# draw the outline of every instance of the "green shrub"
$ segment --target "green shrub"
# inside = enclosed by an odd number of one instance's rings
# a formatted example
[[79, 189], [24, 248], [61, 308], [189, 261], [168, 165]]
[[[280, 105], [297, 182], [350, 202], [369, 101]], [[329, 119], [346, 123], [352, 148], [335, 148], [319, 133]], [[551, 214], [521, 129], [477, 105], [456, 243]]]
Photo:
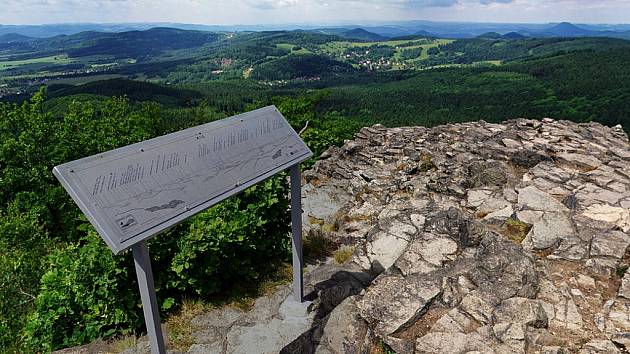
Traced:
[[314, 153], [317, 158], [325, 151], [332, 146], [342, 146], [345, 139], [352, 139], [354, 135], [360, 128], [359, 124], [342, 116], [337, 112], [332, 112], [325, 115], [317, 121], [303, 133], [302, 137], [309, 147]]
[[[279, 111], [283, 113], [292, 126], [297, 131], [306, 128], [302, 134], [302, 138], [313, 152], [315, 157], [319, 157], [322, 153], [332, 146], [342, 146], [345, 139], [351, 139], [356, 132], [363, 126], [355, 120], [348, 119], [336, 111], [329, 112], [323, 115], [316, 114], [316, 107], [322, 100], [326, 99], [330, 94], [326, 91], [316, 93], [304, 96], [294, 97], [278, 97], [273, 100]], [[304, 164], [308, 167], [312, 162]]]
[[46, 234], [38, 224], [36, 218], [32, 215], [16, 214], [12, 213], [6, 214], [0, 213], [0, 347], [6, 352], [19, 352], [20, 342], [19, 333], [25, 322], [28, 312], [32, 309], [34, 294], [37, 294], [38, 283], [42, 272], [41, 258], [48, 246]]
[[82, 240], [82, 244], [71, 244], [66, 247], [53, 251], [47, 259], [47, 270], [41, 279], [39, 293], [35, 301], [35, 311], [29, 316], [25, 331], [25, 345], [33, 351], [48, 351], [60, 348], [83, 344], [102, 336], [128, 333], [139, 327], [142, 322], [142, 315], [139, 296], [131, 294], [137, 293], [137, 284], [130, 253], [115, 257], [93, 230]]
[[[152, 260], [158, 298], [163, 312], [174, 309], [177, 302], [189, 295], [208, 297], [235, 284], [257, 280], [267, 274], [277, 262], [287, 260], [289, 256], [289, 219], [286, 180], [282, 175], [251, 188], [234, 198], [227, 200], [194, 218], [191, 222], [151, 241]], [[38, 351], [47, 351], [86, 343], [100, 337], [123, 335], [142, 329], [143, 321], [141, 305], [131, 251], [115, 257], [92, 228], [83, 240], [52, 252], [47, 261], [47, 270], [42, 277], [34, 311], [28, 318], [25, 334], [27, 348]]]
[[[3, 352], [43, 352], [86, 343], [100, 337], [129, 334], [143, 330], [142, 312], [131, 251], [114, 257], [51, 173], [54, 165], [146, 139], [169, 130], [215, 118], [202, 107], [196, 120], [185, 120], [185, 115], [166, 121], [160, 107], [154, 104], [133, 105], [126, 99], [112, 98], [97, 102], [70, 102], [62, 113], [54, 114], [44, 108], [44, 91], [40, 92], [22, 105], [0, 104], [0, 346]], [[156, 289], [163, 314], [175, 310], [185, 297], [212, 298], [220, 292], [232, 290], [240, 284], [256, 284], [273, 270], [275, 265], [290, 258], [288, 195], [286, 176], [278, 176], [216, 206], [150, 242]], [[299, 126], [310, 120], [309, 140], [316, 151], [325, 149], [328, 143], [340, 141], [324, 133], [338, 124], [340, 118], [335, 116], [318, 121], [313, 120], [312, 110], [319, 97], [289, 100], [286, 105]]]
[[289, 222], [287, 188], [284, 177], [276, 177], [247, 190], [238, 197], [227, 200], [195, 218], [192, 222], [188, 231], [178, 241], [177, 251], [170, 268], [173, 274], [169, 287], [185, 293], [190, 292], [203, 296], [208, 296], [228, 287], [236, 281], [247, 282], [258, 279], [272, 268], [275, 262], [287, 259], [290, 253]]

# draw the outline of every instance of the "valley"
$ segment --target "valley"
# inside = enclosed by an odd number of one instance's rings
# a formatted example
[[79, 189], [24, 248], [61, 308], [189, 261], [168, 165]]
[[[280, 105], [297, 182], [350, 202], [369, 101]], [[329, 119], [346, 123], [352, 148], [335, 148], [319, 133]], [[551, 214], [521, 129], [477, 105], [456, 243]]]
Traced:
[[416, 35], [388, 38], [360, 29], [334, 34], [317, 31], [217, 32], [190, 31], [170, 28], [156, 28], [148, 30], [115, 33], [85, 32], [48, 38], [34, 38], [16, 35], [0, 36], [0, 97], [19, 99], [20, 95], [27, 97], [41, 85], [74, 85], [109, 78], [125, 78], [169, 85], [176, 84], [192, 84], [219, 80], [252, 79], [273, 87], [282, 87], [314, 83], [319, 87], [356, 82], [355, 78], [376, 72], [385, 73], [397, 70], [406, 74], [433, 69], [498, 66], [510, 61], [531, 59], [575, 51], [593, 50], [600, 51], [615, 48], [628, 48], [630, 42], [619, 39], [591, 37], [568, 37], [530, 38], [514, 33], [486, 33], [474, 38], [447, 39]]

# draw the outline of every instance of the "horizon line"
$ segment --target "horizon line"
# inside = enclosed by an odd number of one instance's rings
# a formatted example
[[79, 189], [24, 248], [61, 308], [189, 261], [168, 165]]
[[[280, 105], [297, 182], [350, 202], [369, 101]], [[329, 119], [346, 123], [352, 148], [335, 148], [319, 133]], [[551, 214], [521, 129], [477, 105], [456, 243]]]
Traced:
[[43, 26], [66, 25], [124, 25], [157, 24], [167, 24], [186, 25], [216, 27], [239, 27], [258, 26], [262, 27], [285, 26], [321, 26], [325, 27], [336, 26], [370, 26], [379, 25], [384, 26], [417, 22], [440, 23], [463, 24], [480, 24], [503, 25], [547, 25], [563, 23], [570, 23], [576, 25], [606, 25], [615, 26], [630, 25], [630, 23], [587, 22], [576, 22], [559, 20], [550, 22], [500, 22], [478, 21], [441, 21], [421, 19], [413, 19], [415, 20], [383, 21], [373, 20], [355, 21], [307, 22], [258, 23], [211, 24], [205, 23], [195, 23], [171, 21], [134, 21], [112, 22], [67, 22], [33, 23], [7, 24], [0, 23], [0, 26]]

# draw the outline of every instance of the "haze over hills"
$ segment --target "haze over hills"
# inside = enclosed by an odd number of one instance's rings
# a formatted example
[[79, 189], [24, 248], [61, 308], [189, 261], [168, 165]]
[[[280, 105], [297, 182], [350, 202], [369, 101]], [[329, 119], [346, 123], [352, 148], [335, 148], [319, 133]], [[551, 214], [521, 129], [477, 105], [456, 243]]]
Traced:
[[[415, 71], [454, 66], [497, 66], [514, 61], [578, 51], [595, 50], [600, 51], [617, 48], [628, 49], [630, 42], [619, 38], [604, 38], [609, 31], [594, 31], [566, 23], [549, 26], [537, 33], [487, 31], [471, 38], [451, 38], [428, 31], [408, 28], [409, 34], [392, 37], [395, 27], [334, 27], [305, 30], [277, 31], [215, 32], [162, 27], [121, 32], [85, 31], [69, 35], [59, 35], [48, 38], [37, 38], [15, 33], [0, 34], [0, 97], [33, 92], [43, 83], [80, 85], [95, 81], [111, 79], [130, 79], [165, 84], [194, 83], [226, 79], [252, 79], [271, 85], [293, 84], [304, 81], [325, 86], [328, 81], [337, 84], [365, 79], [371, 81], [374, 74], [396, 77], [411, 75]], [[625, 32], [614, 32], [620, 36]]]
[[372, 32], [366, 30], [358, 27], [353, 29], [343, 28], [326, 28], [313, 30], [311, 31], [324, 34], [337, 35], [344, 38], [362, 40], [375, 41], [379, 41], [386, 40], [388, 37]]
[[15, 33], [9, 33], [1, 35], [0, 36], [0, 43], [13, 43], [26, 42], [34, 40], [35, 38]]
[[134, 23], [104, 24], [92, 23], [70, 24], [24, 25], [0, 25], [0, 36], [6, 34], [17, 34], [32, 37], [45, 38], [60, 35], [68, 35], [87, 31], [110, 32], [122, 32], [136, 30], [145, 30], [157, 27], [167, 27], [188, 30], [195, 30], [217, 32], [237, 32], [291, 30], [315, 30], [325, 33], [341, 35], [345, 32], [351, 32], [348, 37], [360, 39], [358, 34], [351, 31], [364, 30], [378, 36], [391, 38], [401, 36], [421, 34], [444, 38], [472, 38], [488, 32], [496, 32], [502, 34], [513, 32], [526, 36], [565, 36], [569, 37], [590, 36], [603, 36], [621, 38], [630, 38], [630, 25], [622, 24], [603, 24], [599, 25], [562, 23], [538, 24], [454, 22], [422, 21], [382, 23], [344, 24], [332, 26], [327, 25], [305, 24], [270, 25], [215, 25], [168, 23]]

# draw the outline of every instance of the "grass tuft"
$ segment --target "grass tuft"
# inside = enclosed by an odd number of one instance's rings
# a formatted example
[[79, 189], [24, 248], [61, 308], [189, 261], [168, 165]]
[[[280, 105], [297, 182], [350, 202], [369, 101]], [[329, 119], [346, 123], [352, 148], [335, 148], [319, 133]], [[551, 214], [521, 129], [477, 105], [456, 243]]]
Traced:
[[192, 319], [210, 309], [211, 306], [200, 300], [196, 300], [184, 299], [178, 312], [167, 319], [165, 325], [168, 336], [171, 349], [181, 352], [186, 352], [194, 342], [194, 340], [192, 336], [195, 330], [191, 323]]
[[314, 232], [303, 238], [303, 252], [304, 256], [307, 261], [311, 261], [320, 260], [327, 257], [331, 255], [336, 245], [328, 238], [319, 233]]
[[128, 349], [135, 349], [137, 346], [137, 339], [135, 336], [131, 335], [132, 336], [126, 336], [120, 337], [115, 339], [111, 342], [110, 347], [113, 352], [118, 353], [123, 352]]
[[420, 172], [421, 172], [425, 173], [438, 168], [436, 166], [432, 161], [432, 156], [428, 154], [422, 154], [421, 157], [421, 162], [418, 168]]
[[618, 277], [623, 278], [629, 267], [627, 265], [623, 265], [618, 267], [617, 266], [616, 273]]
[[355, 248], [351, 246], [344, 246], [339, 249], [335, 251], [333, 255], [336, 262], [336, 263], [340, 264], [344, 264], [348, 262], [352, 258]]
[[526, 223], [512, 218], [508, 218], [505, 223], [506, 227], [505, 235], [512, 241], [519, 244], [524, 240], [526, 236], [529, 232], [532, 226], [532, 225]]

